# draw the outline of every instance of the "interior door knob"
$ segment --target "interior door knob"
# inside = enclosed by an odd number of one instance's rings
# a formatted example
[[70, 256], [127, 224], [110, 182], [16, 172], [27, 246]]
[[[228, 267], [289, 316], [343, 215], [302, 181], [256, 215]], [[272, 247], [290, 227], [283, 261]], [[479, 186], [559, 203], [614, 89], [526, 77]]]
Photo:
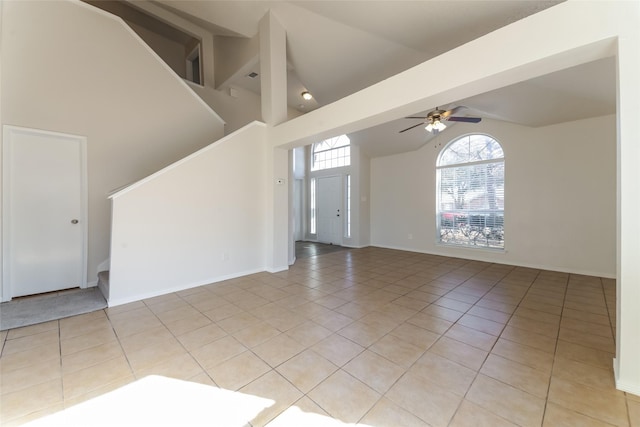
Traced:
[[71, 222], [73, 224], [77, 224], [79, 221], [76, 219], [72, 219]]

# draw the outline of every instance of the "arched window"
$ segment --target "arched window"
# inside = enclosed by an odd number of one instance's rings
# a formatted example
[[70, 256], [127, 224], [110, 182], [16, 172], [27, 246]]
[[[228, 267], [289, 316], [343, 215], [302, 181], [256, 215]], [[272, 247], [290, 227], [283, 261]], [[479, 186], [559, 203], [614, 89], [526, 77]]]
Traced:
[[337, 137], [331, 138], [318, 143], [313, 144], [312, 149], [312, 161], [311, 170], [315, 171], [351, 165], [350, 164], [350, 140], [345, 134]]
[[474, 134], [461, 137], [448, 144], [441, 152], [437, 162], [437, 234], [441, 243], [471, 247], [479, 247], [504, 249], [504, 170], [505, 165], [503, 149], [497, 141], [488, 135]]

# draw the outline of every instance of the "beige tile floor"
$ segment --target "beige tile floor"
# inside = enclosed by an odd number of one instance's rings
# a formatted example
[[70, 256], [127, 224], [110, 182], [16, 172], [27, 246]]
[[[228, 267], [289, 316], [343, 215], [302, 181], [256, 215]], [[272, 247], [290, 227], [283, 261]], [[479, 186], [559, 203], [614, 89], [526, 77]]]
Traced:
[[175, 293], [93, 313], [2, 332], [0, 418], [3, 425], [17, 425], [72, 406], [154, 373], [273, 399], [276, 403], [250, 421], [253, 426], [301, 425], [294, 414], [304, 412], [320, 425], [354, 423], [371, 426], [640, 426], [640, 398], [615, 390], [613, 380], [615, 285], [612, 280], [376, 248], [337, 252], [299, 260], [289, 271], [276, 274], [263, 273]]

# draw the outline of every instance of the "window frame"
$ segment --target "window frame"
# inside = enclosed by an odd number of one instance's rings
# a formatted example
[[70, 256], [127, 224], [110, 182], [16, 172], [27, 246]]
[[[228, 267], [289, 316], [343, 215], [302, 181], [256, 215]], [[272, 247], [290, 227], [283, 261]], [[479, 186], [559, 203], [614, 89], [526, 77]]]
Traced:
[[345, 213], [344, 238], [351, 238], [351, 216], [352, 182], [351, 174], [347, 174], [345, 177], [345, 194]]
[[[506, 156], [503, 145], [492, 135], [474, 132], [457, 136], [442, 148], [436, 159], [436, 244], [451, 247], [498, 251], [505, 252], [505, 242], [504, 237]], [[481, 186], [469, 184], [467, 191], [474, 188], [481, 188], [487, 185], [489, 167], [478, 169], [477, 166], [497, 164], [501, 172], [497, 179], [499, 191], [494, 187], [493, 193], [494, 201], [498, 201], [502, 208], [473, 207], [468, 206], [472, 201], [462, 201], [467, 207], [461, 208], [443, 209], [443, 194], [442, 171], [447, 169], [452, 170], [457, 175], [461, 172], [475, 175], [475, 179], [481, 182]], [[454, 163], [441, 164], [446, 153], [457, 143], [466, 139], [471, 145], [473, 136], [479, 136], [489, 139], [498, 146], [501, 152], [501, 157], [484, 158], [479, 160], [467, 160]], [[443, 219], [445, 215], [449, 216], [447, 229], [453, 234], [451, 240], [443, 240]], [[488, 198], [488, 192], [485, 187], [477, 198]], [[462, 236], [467, 237], [466, 242]]]
[[[351, 143], [350, 139], [346, 133], [335, 137], [328, 138], [316, 143], [311, 144], [310, 157], [310, 171], [314, 172], [351, 166]], [[322, 145], [336, 144], [344, 137], [347, 141], [349, 143], [335, 146], [331, 146], [327, 148], [317, 149]], [[325, 157], [334, 153], [337, 155], [323, 159], [316, 164], [316, 156], [321, 154]], [[339, 154], [341, 150], [347, 154], [345, 155], [341, 155]], [[323, 166], [318, 168], [317, 164], [322, 162]], [[343, 163], [341, 164], [331, 165], [335, 159], [335, 163]], [[326, 162], [330, 164], [329, 166], [325, 166]]]
[[317, 215], [316, 204], [316, 189], [317, 181], [315, 177], [310, 177], [310, 183], [309, 216], [309, 234], [313, 235], [317, 235], [317, 220], [316, 213]]

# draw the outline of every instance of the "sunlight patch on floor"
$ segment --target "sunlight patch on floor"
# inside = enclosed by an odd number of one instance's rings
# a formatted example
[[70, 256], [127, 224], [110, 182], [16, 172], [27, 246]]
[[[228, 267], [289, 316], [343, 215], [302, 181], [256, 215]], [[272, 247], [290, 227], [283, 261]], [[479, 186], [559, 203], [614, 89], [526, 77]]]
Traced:
[[146, 377], [108, 393], [59, 412], [31, 422], [27, 426], [68, 426], [163, 425], [199, 425], [237, 427], [243, 427], [264, 409], [276, 403], [272, 400], [202, 384], [153, 375]]

